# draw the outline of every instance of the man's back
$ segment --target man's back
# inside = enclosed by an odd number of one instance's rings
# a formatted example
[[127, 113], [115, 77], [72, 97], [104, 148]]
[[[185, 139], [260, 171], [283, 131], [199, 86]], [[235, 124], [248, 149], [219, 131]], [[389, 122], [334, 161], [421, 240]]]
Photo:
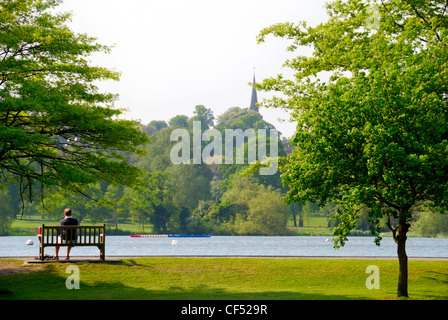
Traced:
[[[72, 217], [66, 217], [60, 221], [60, 226], [74, 226], [79, 225], [79, 224], [78, 220]], [[75, 241], [76, 239], [77, 233], [76, 235], [76, 230], [72, 230], [68, 231], [69, 230], [63, 230], [62, 235], [62, 239], [66, 240]]]
[[76, 219], [72, 217], [67, 217], [65, 218], [60, 221], [60, 225], [62, 226], [77, 225], [79, 224], [77, 219]]

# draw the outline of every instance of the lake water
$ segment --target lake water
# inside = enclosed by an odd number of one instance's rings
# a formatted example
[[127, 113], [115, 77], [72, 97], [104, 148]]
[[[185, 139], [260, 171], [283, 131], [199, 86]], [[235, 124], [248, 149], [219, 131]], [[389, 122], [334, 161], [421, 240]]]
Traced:
[[[294, 257], [307, 256], [352, 257], [356, 256], [365, 257], [396, 257], [396, 245], [391, 237], [383, 238], [380, 248], [373, 243], [374, 237], [350, 237], [344, 248], [337, 250], [333, 249], [333, 244], [330, 237], [310, 236], [268, 237], [254, 236], [212, 236], [208, 238], [132, 238], [128, 236], [106, 236], [106, 257], [121, 256], [279, 256]], [[38, 236], [20, 236], [18, 237], [0, 237], [0, 257], [38, 257]], [[409, 257], [438, 257], [448, 258], [448, 239], [442, 238], [407, 238], [407, 253]], [[99, 256], [99, 250], [94, 247], [74, 247], [71, 252], [71, 256]], [[54, 247], [46, 248], [45, 254], [54, 255]], [[27, 240], [32, 240], [35, 245], [26, 245]], [[65, 248], [61, 248], [60, 255], [65, 256]], [[177, 245], [172, 245], [173, 240], [177, 240]]]

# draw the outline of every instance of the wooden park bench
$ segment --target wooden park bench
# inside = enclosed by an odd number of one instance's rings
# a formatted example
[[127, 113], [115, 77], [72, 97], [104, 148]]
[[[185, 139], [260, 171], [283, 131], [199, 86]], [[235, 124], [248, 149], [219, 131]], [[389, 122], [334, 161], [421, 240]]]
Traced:
[[73, 247], [94, 246], [98, 247], [100, 251], [100, 260], [105, 260], [105, 245], [106, 225], [98, 226], [46, 226], [43, 224], [39, 230], [39, 259], [43, 261], [45, 259], [44, 252], [44, 248], [52, 246], [69, 246]]

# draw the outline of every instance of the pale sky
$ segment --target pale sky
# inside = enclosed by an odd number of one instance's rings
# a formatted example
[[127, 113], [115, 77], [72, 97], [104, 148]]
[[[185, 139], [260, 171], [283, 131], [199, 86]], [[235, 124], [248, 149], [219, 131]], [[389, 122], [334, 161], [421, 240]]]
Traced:
[[[203, 105], [213, 110], [215, 118], [234, 105], [243, 108], [249, 107], [251, 92], [249, 84], [252, 80], [254, 67], [257, 81], [286, 72], [281, 66], [287, 58], [298, 55], [285, 52], [288, 41], [269, 37], [264, 44], [256, 44], [256, 37], [262, 29], [276, 23], [306, 20], [311, 26], [327, 20], [323, 0], [125, 0], [64, 0], [59, 10], [73, 12], [73, 30], [97, 37], [100, 44], [115, 45], [110, 55], [94, 55], [93, 64], [115, 69], [123, 74], [120, 81], [101, 84], [102, 89], [119, 94], [120, 98], [117, 107], [129, 109], [125, 116], [129, 119], [137, 119], [146, 124], [153, 120], [168, 120], [179, 113], [191, 117], [195, 105]], [[288, 115], [280, 110], [263, 108], [259, 111], [266, 121], [270, 122], [287, 137], [291, 137], [296, 127], [290, 121], [279, 123], [278, 119], [288, 120]], [[259, 101], [270, 94], [258, 92]]]

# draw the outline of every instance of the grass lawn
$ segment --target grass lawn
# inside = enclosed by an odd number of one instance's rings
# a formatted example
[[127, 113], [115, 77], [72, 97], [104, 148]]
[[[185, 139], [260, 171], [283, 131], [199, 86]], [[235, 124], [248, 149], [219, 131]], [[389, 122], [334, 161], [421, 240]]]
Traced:
[[[59, 225], [59, 221], [63, 218], [62, 214], [59, 218], [50, 219], [52, 218], [46, 218], [42, 219], [40, 215], [33, 215], [27, 216], [21, 219], [19, 218], [15, 219], [11, 226], [11, 229], [8, 235], [15, 236], [36, 235], [39, 227], [43, 224], [50, 225]], [[136, 233], [143, 232], [141, 225], [137, 223], [133, 223], [129, 221], [120, 221], [118, 224], [118, 228], [123, 231], [132, 233]], [[102, 225], [102, 222], [93, 222], [87, 219], [82, 221], [82, 225]], [[145, 233], [152, 233], [152, 225], [145, 225], [144, 230]], [[115, 228], [115, 225], [112, 227]]]
[[[0, 300], [44, 299], [119, 300], [137, 299], [186, 300], [266, 300], [335, 299], [395, 299], [398, 274], [398, 262], [394, 260], [324, 259], [222, 258], [180, 258], [152, 257], [146, 258], [124, 259], [120, 262], [85, 263], [49, 263], [41, 265], [36, 270], [23, 272], [37, 266], [20, 266], [24, 261], [17, 261], [20, 272], [12, 273], [0, 272]], [[409, 260], [409, 292], [411, 299], [448, 299], [448, 261], [423, 261]], [[380, 289], [367, 289], [365, 284], [368, 276], [365, 271], [368, 265], [377, 265], [380, 271]], [[80, 289], [67, 290], [66, 281], [70, 274], [66, 272], [66, 268], [71, 265], [79, 267]], [[12, 262], [1, 259], [0, 264]]]

